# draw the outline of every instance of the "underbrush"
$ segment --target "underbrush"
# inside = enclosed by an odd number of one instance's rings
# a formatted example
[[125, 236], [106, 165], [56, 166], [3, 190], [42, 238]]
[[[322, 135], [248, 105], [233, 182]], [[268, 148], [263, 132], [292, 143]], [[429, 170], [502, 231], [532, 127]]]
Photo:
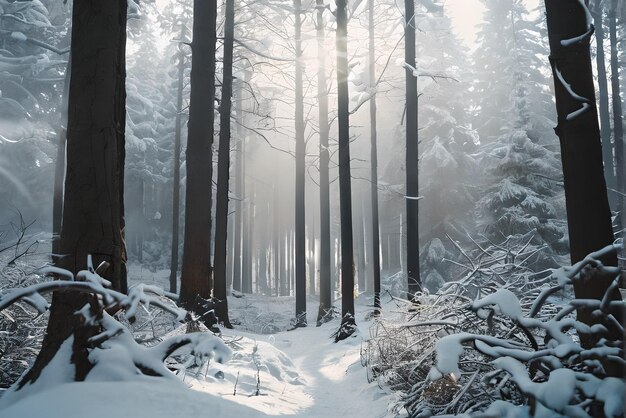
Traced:
[[[459, 280], [448, 284], [435, 295], [423, 294], [411, 302], [394, 297], [397, 308], [390, 319], [380, 319], [373, 327], [363, 358], [370, 380], [401, 394], [395, 408], [396, 413], [413, 417], [447, 416], [510, 417], [621, 417], [624, 413], [624, 378], [623, 325], [624, 301], [614, 301], [608, 296], [618, 285], [620, 269], [603, 265], [599, 260], [606, 254], [621, 249], [618, 245], [605, 248], [573, 266], [533, 273], [522, 261], [528, 259], [523, 246], [511, 252], [495, 246], [483, 249], [478, 260], [467, 256], [467, 273]], [[602, 301], [574, 299], [572, 289], [573, 283], [596, 274], [610, 274], [615, 280]], [[591, 311], [595, 322], [591, 327], [576, 320], [576, 309]], [[581, 344], [581, 338], [592, 343]]]

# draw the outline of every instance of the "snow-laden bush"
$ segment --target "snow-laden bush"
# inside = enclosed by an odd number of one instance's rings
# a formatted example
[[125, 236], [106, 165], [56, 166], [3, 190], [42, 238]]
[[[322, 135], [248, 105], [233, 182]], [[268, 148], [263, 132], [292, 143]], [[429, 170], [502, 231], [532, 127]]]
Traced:
[[[29, 367], [29, 363], [39, 352], [45, 331], [47, 316], [43, 315], [35, 315], [23, 304], [15, 304], [0, 312], [0, 389], [7, 389]], [[12, 288], [28, 286], [41, 282], [41, 277], [36, 271], [39, 266], [47, 262], [49, 256], [41, 253], [38, 247], [45, 237], [41, 234], [29, 234], [29, 228], [32, 224], [27, 224], [18, 212], [17, 221], [7, 223], [0, 231], [0, 294]]]
[[[175, 316], [179, 322], [190, 318], [190, 314], [164, 298], [165, 292], [158, 287], [141, 284], [132, 287], [124, 294], [111, 289], [111, 283], [97, 274], [89, 257], [87, 270], [79, 272], [75, 277], [68, 271], [52, 267], [45, 268], [42, 272], [63, 276], [69, 280], [58, 280], [34, 284], [26, 287], [7, 290], [0, 293], [0, 312], [21, 301], [42, 314], [48, 310], [49, 304], [43, 295], [56, 291], [87, 293], [90, 301], [77, 313], [80, 319], [76, 324], [72, 335], [64, 342], [51, 361], [45, 366], [38, 379], [25, 385], [19, 380], [3, 397], [4, 407], [30, 392], [35, 392], [48, 386], [77, 380], [75, 350], [88, 346], [88, 372], [79, 380], [92, 381], [122, 381], [159, 377], [169, 379], [177, 379], [164, 363], [167, 358], [175, 353], [183, 351], [190, 354], [201, 362], [214, 358], [219, 362], [228, 361], [231, 351], [219, 338], [210, 333], [193, 333], [175, 336], [150, 347], [142, 346], [135, 341], [131, 332], [116, 318], [130, 320], [136, 317], [139, 309], [156, 307]], [[77, 338], [85, 341], [74, 343]]]
[[[614, 378], [615, 370], [624, 370], [623, 323], [624, 301], [611, 301], [608, 295], [619, 285], [620, 273], [619, 268], [604, 266], [599, 260], [604, 254], [620, 249], [616, 244], [594, 253], [573, 266], [556, 269], [538, 286], [528, 279], [504, 280], [502, 286], [478, 293], [473, 301], [462, 290], [467, 283], [458, 283], [456, 291], [421, 298], [406, 314], [409, 320], [399, 325], [380, 321], [365, 354], [371, 377], [405, 394], [401, 407], [414, 417], [423, 417], [462, 414], [467, 416], [504, 417], [623, 417], [626, 386], [623, 375]], [[614, 275], [615, 279], [603, 300], [557, 300], [553, 294], [566, 290], [575, 283], [598, 272]], [[576, 310], [591, 310], [596, 322], [592, 326], [576, 320], [574, 314]], [[536, 287], [531, 302], [520, 297], [520, 287], [509, 287], [511, 283]], [[593, 336], [594, 344], [581, 346], [580, 339]]]

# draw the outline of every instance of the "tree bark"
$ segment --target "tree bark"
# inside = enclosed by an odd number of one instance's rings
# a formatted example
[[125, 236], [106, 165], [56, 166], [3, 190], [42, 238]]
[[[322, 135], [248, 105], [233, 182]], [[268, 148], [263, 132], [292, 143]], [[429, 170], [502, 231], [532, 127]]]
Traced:
[[63, 125], [60, 128], [58, 136], [57, 155], [55, 162], [55, 172], [53, 202], [53, 221], [52, 262], [56, 264], [60, 249], [60, 239], [62, 224], [63, 201], [64, 195], [64, 184], [66, 168], [66, 155], [68, 112], [68, 101], [71, 73], [71, 54], [67, 64], [60, 113], [60, 120]]
[[183, 45], [179, 44], [177, 92], [176, 117], [175, 120], [175, 135], [173, 165], [173, 181], [172, 218], [172, 230], [171, 251], [170, 274], [169, 285], [170, 283], [170, 292], [177, 293], [177, 278], [179, 255], [179, 249], [180, 193], [180, 167], [181, 145], [182, 116], [184, 80], [185, 56], [183, 50]]
[[[123, 194], [124, 190], [125, 96], [125, 55], [127, 0], [85, 0], [74, 3], [72, 16], [71, 71], [68, 104], [67, 165], [60, 245], [60, 253], [64, 255], [56, 265], [75, 274], [87, 268], [87, 255], [93, 255], [94, 267], [105, 261], [111, 265], [103, 274], [116, 290], [126, 292], [126, 253], [124, 241], [124, 213]], [[62, 344], [73, 332], [78, 319], [74, 314], [87, 303], [87, 295], [68, 292], [54, 292], [49, 322], [41, 350], [32, 368], [19, 381], [18, 388], [36, 380]], [[81, 380], [90, 366], [87, 349], [87, 339], [75, 338], [73, 362], [76, 371], [75, 378]]]
[[405, 62], [407, 66], [405, 71], [406, 83], [406, 205], [406, 238], [407, 260], [408, 297], [410, 301], [421, 288], [419, 253], [419, 209], [418, 205], [419, 187], [418, 158], [418, 107], [417, 78], [413, 75], [413, 71], [409, 66], [416, 68], [415, 21], [414, 0], [405, 0]]
[[[571, 255], [571, 262], [576, 263], [591, 253], [613, 243], [614, 239], [602, 160], [602, 153], [589, 46], [592, 27], [586, 20], [586, 10], [578, 3], [573, 3], [568, 0], [545, 0], [550, 48], [550, 58], [554, 79], [558, 126], [554, 129], [560, 141]], [[575, 297], [582, 299], [602, 299], [613, 278], [597, 273], [588, 275], [586, 280], [574, 282]], [[588, 325], [596, 322], [589, 311], [578, 311], [578, 319]], [[617, 266], [617, 256], [613, 253], [600, 260], [607, 266]], [[579, 42], [563, 45], [562, 41], [574, 38], [589, 32]], [[617, 289], [610, 295], [613, 300], [621, 300], [619, 293]], [[592, 345], [588, 338], [582, 337], [583, 346]]]
[[227, 247], [229, 192], [230, 150], [231, 128], [230, 124], [231, 114], [233, 74], [234, 11], [234, 0], [226, 0], [224, 30], [224, 41], [222, 91], [220, 107], [220, 126], [218, 160], [215, 245], [214, 264], [214, 286], [213, 295], [216, 300], [215, 305], [216, 314], [220, 322], [223, 322], [225, 327], [232, 328], [228, 315], [226, 267], [227, 261]]
[[186, 187], [184, 248], [182, 266], [180, 301], [190, 309], [201, 309], [196, 303], [198, 296], [208, 300], [212, 288], [210, 251], [211, 243], [212, 175], [212, 148], [214, 129], [213, 125], [214, 119], [216, 29], [217, 6], [215, 2], [203, 0], [194, 0], [193, 38], [191, 46], [192, 52], [191, 87], [186, 158], [187, 178]]
[[341, 270], [342, 302], [342, 325], [335, 340], [343, 339], [352, 334], [351, 326], [355, 324], [354, 315], [354, 262], [353, 247], [352, 202], [350, 160], [349, 107], [348, 70], [347, 39], [347, 0], [337, 0], [337, 9], [336, 13], [337, 25], [336, 41], [337, 61], [338, 109], [339, 174], [340, 201], [341, 245]]
[[[599, 102], [600, 128], [600, 133], [602, 146], [604, 167], [605, 178], [608, 188], [616, 188], [616, 182], [613, 152], [613, 146], [611, 142], [611, 134], [607, 74], [605, 60], [604, 44], [603, 7], [603, 2], [600, 0], [596, 0], [594, 10], [594, 20], [596, 32], [596, 41], [597, 49], [596, 60], [598, 72]], [[615, 201], [614, 194], [609, 191], [609, 202]]]
[[380, 242], [379, 219], [378, 190], [377, 129], [377, 111], [376, 92], [375, 43], [374, 0], [368, 0], [369, 14], [369, 49], [368, 53], [369, 65], [369, 83], [372, 90], [372, 95], [370, 99], [370, 135], [371, 153], [370, 162], [371, 166], [370, 185], [371, 204], [372, 228], [372, 263], [374, 287], [374, 306], [376, 310], [381, 308], [380, 301], [380, 272], [381, 268], [380, 261]]
[[301, 0], [294, 0], [295, 38], [295, 116], [296, 150], [295, 205], [295, 267], [296, 327], [302, 327], [307, 325], [306, 312], [306, 252], [305, 209], [305, 148], [303, 102], [302, 48], [301, 20], [302, 10]]
[[332, 301], [331, 294], [331, 254], [330, 221], [329, 164], [329, 139], [328, 100], [325, 51], [324, 41], [325, 37], [325, 27], [323, 13], [325, 9], [323, 0], [316, 0], [316, 29], [318, 52], [318, 71], [317, 75], [318, 87], [319, 115], [320, 191], [320, 248], [319, 287], [320, 303], [318, 313], [317, 322], [318, 326], [330, 310]]
[[616, 187], [618, 191], [623, 194], [618, 197], [617, 210], [622, 214], [618, 219], [618, 230], [621, 230], [626, 224], [626, 215], [623, 213], [626, 208], [624, 194], [626, 190], [624, 186], [626, 174], [624, 170], [624, 138], [622, 114], [622, 103], [621, 99], [619, 71], [620, 65], [618, 53], [617, 24], [617, 0], [612, 0], [611, 7], [611, 11], [609, 15], [609, 24], [611, 55], [611, 84], [612, 96], [613, 118], [613, 128], [615, 152], [617, 158], [616, 171]]
[[237, 197], [235, 204], [234, 235], [233, 275], [233, 290], [241, 291], [242, 275], [242, 241], [243, 219], [243, 183], [244, 179], [243, 162], [244, 155], [243, 142], [243, 134], [241, 126], [243, 116], [241, 106], [241, 93], [242, 86], [239, 81], [236, 94], [237, 146], [235, 152], [235, 193]]

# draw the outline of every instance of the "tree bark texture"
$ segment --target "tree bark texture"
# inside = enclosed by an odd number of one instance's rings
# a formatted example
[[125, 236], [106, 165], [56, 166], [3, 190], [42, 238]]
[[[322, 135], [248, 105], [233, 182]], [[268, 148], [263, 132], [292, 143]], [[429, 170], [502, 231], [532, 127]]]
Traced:
[[[126, 292], [126, 251], [124, 241], [124, 207], [123, 202], [125, 145], [125, 57], [127, 0], [83, 0], [74, 4], [72, 17], [71, 70], [68, 104], [67, 161], [61, 235], [59, 249], [63, 257], [58, 260], [57, 266], [76, 273], [87, 268], [87, 257], [92, 254], [94, 267], [105, 261], [111, 265], [102, 275], [111, 281], [114, 289]], [[78, 318], [73, 314], [87, 303], [87, 295], [70, 292], [57, 292], [53, 295], [49, 322], [41, 350], [33, 366], [20, 381], [17, 387], [36, 380], [62, 344], [73, 333]], [[74, 342], [74, 361], [77, 381], [83, 378], [89, 366], [86, 339], [77, 338]]]
[[220, 107], [220, 127], [218, 161], [215, 244], [214, 267], [214, 286], [213, 295], [216, 300], [215, 306], [217, 318], [228, 328], [232, 328], [228, 316], [226, 267], [227, 263], [227, 244], [229, 197], [230, 146], [231, 132], [230, 125], [232, 100], [233, 68], [234, 18], [234, 0], [227, 0], [225, 10], [222, 91]]
[[406, 83], [406, 206], [406, 233], [408, 296], [409, 301], [421, 288], [419, 253], [419, 209], [418, 205], [419, 187], [418, 156], [418, 107], [417, 78], [413, 75], [413, 71], [409, 66], [416, 68], [415, 21], [414, 0], [405, 0], [405, 63], [408, 64], [405, 71]]
[[172, 225], [171, 255], [170, 270], [170, 292], [176, 293], [177, 289], [177, 279], [179, 255], [179, 240], [180, 202], [180, 171], [181, 141], [183, 96], [184, 80], [185, 58], [183, 50], [183, 45], [179, 45], [177, 92], [176, 116], [175, 121], [175, 135], [173, 165], [173, 176]]
[[326, 52], [324, 44], [325, 34], [325, 26], [323, 14], [325, 9], [323, 0], [316, 0], [316, 29], [318, 52], [318, 70], [317, 77], [318, 87], [319, 117], [320, 189], [320, 248], [319, 287], [320, 303], [317, 320], [318, 325], [330, 309], [332, 301], [331, 294], [331, 260], [330, 215], [329, 170], [329, 149], [328, 95], [327, 88], [326, 65]]
[[[615, 171], [613, 152], [613, 145], [611, 142], [611, 134], [608, 87], [606, 65], [604, 48], [603, 5], [603, 1], [596, 1], [594, 9], [595, 36], [597, 48], [596, 59], [598, 74], [599, 100], [600, 132], [603, 154], [604, 170], [606, 183], [608, 188], [616, 188], [616, 183]], [[615, 201], [610, 190], [609, 192], [609, 201]]]
[[305, 140], [304, 136], [303, 91], [302, 46], [302, 10], [301, 0], [294, 0], [295, 40], [295, 121], [296, 143], [296, 167], [295, 190], [295, 286], [296, 308], [296, 326], [306, 326], [306, 267], [305, 186]]
[[191, 46], [192, 51], [191, 84], [186, 161], [187, 174], [186, 179], [185, 226], [184, 248], [182, 266], [180, 301], [193, 310], [198, 296], [208, 300], [212, 288], [210, 251], [212, 191], [212, 147], [214, 130], [215, 64], [217, 2], [202, 0], [194, 0], [193, 38]]
[[[545, 0], [546, 6], [551, 63], [554, 79], [558, 126], [554, 129], [560, 140], [571, 256], [572, 264], [580, 261], [589, 254], [613, 243], [614, 239], [604, 173], [599, 127], [598, 122], [590, 54], [590, 39], [593, 28], [586, 20], [586, 12], [580, 3], [567, 0]], [[582, 299], [602, 299], [613, 278], [600, 274], [589, 274], [587, 278], [574, 284], [575, 297]], [[589, 310], [578, 311], [578, 319], [587, 324], [596, 323]], [[606, 266], [617, 266], [617, 256], [613, 253], [601, 260]], [[575, 43], [562, 42], [586, 33], [588, 34]], [[612, 299], [620, 300], [618, 289], [610, 295]], [[585, 340], [582, 345], [590, 345]]]
[[337, 29], [336, 38], [337, 60], [338, 106], [338, 126], [339, 160], [340, 213], [341, 235], [341, 258], [342, 318], [349, 314], [354, 318], [354, 259], [353, 250], [352, 199], [351, 182], [350, 159], [349, 111], [348, 66], [347, 43], [347, 0], [337, 0]]
[[371, 151], [370, 162], [371, 166], [370, 183], [371, 208], [372, 224], [372, 240], [371, 244], [372, 252], [372, 265], [374, 288], [374, 307], [380, 310], [380, 283], [381, 279], [380, 274], [381, 267], [380, 258], [380, 239], [378, 193], [378, 169], [377, 146], [377, 106], [375, 90], [376, 88], [375, 34], [374, 9], [374, 0], [368, 0], [369, 14], [369, 49], [368, 53], [369, 67], [369, 81], [370, 87], [374, 92], [370, 100], [370, 137]]

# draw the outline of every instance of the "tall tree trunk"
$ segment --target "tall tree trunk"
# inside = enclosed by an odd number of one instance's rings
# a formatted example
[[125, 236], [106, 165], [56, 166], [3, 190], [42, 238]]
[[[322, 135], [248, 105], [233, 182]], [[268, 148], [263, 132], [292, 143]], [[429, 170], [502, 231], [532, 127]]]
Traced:
[[419, 255], [419, 240], [418, 203], [419, 189], [418, 156], [418, 108], [417, 79], [410, 67], [416, 68], [415, 19], [414, 0], [405, 0], [405, 62], [407, 66], [405, 71], [406, 83], [406, 196], [406, 241], [408, 292], [408, 299], [411, 300], [421, 287]]
[[616, 164], [616, 187], [618, 191], [623, 194], [618, 197], [617, 209], [622, 214], [618, 219], [618, 226], [620, 230], [626, 226], [626, 215], [624, 214], [626, 207], [624, 194], [626, 190], [624, 186], [626, 174], [624, 170], [624, 138], [622, 114], [622, 104], [621, 100], [619, 71], [620, 65], [618, 53], [617, 24], [617, 0], [612, 0], [609, 16], [609, 24], [611, 55], [611, 81], [613, 116], [613, 127], [615, 150], [617, 158], [618, 164]]
[[253, 180], [249, 183], [249, 187], [247, 207], [244, 224], [245, 238], [243, 244], [243, 257], [242, 292], [250, 294], [253, 293], [253, 248], [254, 232], [253, 223], [254, 219], [255, 195], [254, 191], [255, 189]]
[[336, 335], [336, 341], [344, 339], [351, 335], [354, 331], [355, 324], [354, 295], [354, 265], [352, 219], [350, 155], [349, 112], [349, 105], [347, 39], [347, 0], [337, 0], [337, 9], [336, 13], [337, 27], [336, 39], [337, 61], [338, 109], [339, 175], [341, 234], [341, 275], [342, 297], [342, 321], [341, 326]]
[[233, 275], [233, 290], [241, 291], [242, 275], [242, 241], [243, 219], [243, 183], [244, 179], [243, 162], [244, 155], [243, 142], [243, 132], [241, 126], [243, 119], [241, 100], [242, 83], [236, 83], [237, 88], [236, 95], [236, 114], [237, 126], [236, 130], [237, 136], [237, 145], [235, 151], [235, 192], [237, 199], [235, 202], [234, 235]]
[[213, 125], [214, 119], [216, 29], [217, 6], [215, 2], [203, 0], [194, 0], [193, 38], [191, 46], [192, 51], [191, 84], [186, 161], [187, 174], [186, 180], [185, 226], [184, 248], [182, 266], [180, 301], [192, 309], [201, 309], [196, 303], [198, 296], [208, 300], [212, 288], [210, 251], [211, 243], [212, 175], [212, 148], [214, 129]]
[[365, 285], [365, 269], [366, 271], [365, 251], [364, 222], [364, 204], [363, 193], [361, 193], [361, 187], [358, 187], [355, 196], [356, 203], [355, 210], [354, 232], [357, 266], [357, 278], [358, 292], [360, 293], [364, 291]]
[[227, 237], [228, 227], [230, 152], [231, 126], [230, 127], [233, 74], [234, 10], [234, 0], [226, 0], [224, 30], [224, 42], [222, 91], [220, 107], [220, 126], [218, 160], [218, 168], [216, 214], [215, 248], [214, 261], [214, 286], [213, 295], [216, 300], [215, 307], [217, 318], [228, 328], [232, 328], [228, 316], [226, 267], [227, 261]]
[[[602, 160], [602, 151], [595, 99], [595, 92], [589, 47], [592, 27], [587, 23], [585, 5], [574, 5], [568, 0], [545, 0], [551, 54], [550, 59], [554, 80], [558, 125], [555, 129], [560, 141], [571, 255], [571, 262], [576, 263], [590, 253], [613, 243], [614, 239]], [[602, 299], [613, 278], [605, 275], [592, 273], [585, 280], [574, 282], [575, 297], [582, 299]], [[596, 323], [589, 310], [582, 310], [577, 312], [579, 320], [587, 324]], [[605, 266], [617, 266], [616, 254], [609, 254], [601, 260]], [[589, 32], [577, 42], [564, 45], [562, 41], [578, 37]], [[590, 338], [584, 336], [580, 339], [585, 347], [594, 343]], [[610, 297], [615, 300], [621, 299], [616, 288]]]
[[60, 240], [62, 224], [63, 201], [64, 195], [64, 184], [66, 168], [66, 153], [68, 113], [68, 101], [71, 73], [71, 55], [69, 56], [66, 68], [62, 100], [60, 111], [60, 120], [62, 125], [59, 130], [58, 136], [57, 155], [55, 162], [54, 193], [53, 196], [53, 221], [52, 262], [56, 263], [60, 248]]
[[374, 0], [368, 0], [369, 14], [369, 51], [368, 55], [369, 63], [369, 82], [372, 93], [370, 100], [370, 117], [371, 169], [370, 182], [371, 204], [372, 230], [372, 263], [374, 287], [374, 305], [375, 309], [380, 309], [380, 279], [381, 281], [380, 272], [381, 268], [380, 263], [380, 242], [379, 219], [378, 192], [378, 170], [377, 147], [377, 113], [376, 90], [375, 45]]
[[[180, 211], [180, 168], [181, 146], [182, 117], [185, 59], [185, 55], [183, 49], [183, 45], [179, 43], [177, 93], [176, 115], [175, 122], [175, 137], [173, 163], [173, 181], [172, 218], [172, 230], [171, 251], [170, 274], [169, 285], [170, 283], [170, 292], [176, 293], [177, 289], [177, 277], [179, 257]], [[185, 34], [183, 30], [181, 34]]]
[[294, 0], [295, 38], [295, 117], [296, 153], [295, 200], [295, 267], [296, 327], [302, 327], [307, 325], [306, 312], [306, 242], [305, 219], [305, 148], [303, 102], [302, 46], [301, 21], [302, 11], [301, 0]]
[[[68, 102], [67, 165], [60, 245], [60, 253], [65, 255], [57, 261], [57, 266], [75, 273], [87, 269], [87, 255], [93, 255], [94, 267], [105, 261], [111, 265], [103, 274], [116, 290], [126, 292], [126, 254], [124, 240], [124, 210], [123, 193], [124, 189], [125, 99], [125, 56], [127, 4], [125, 0], [85, 0], [74, 3], [72, 16], [71, 73]], [[87, 296], [73, 292], [55, 292], [52, 299], [50, 317], [41, 350], [33, 366], [19, 381], [18, 388], [36, 380], [62, 344], [73, 332], [78, 319], [75, 313], [87, 303]], [[74, 341], [72, 362], [75, 368], [75, 380], [83, 380], [91, 366], [88, 357], [88, 340], [76, 337]]]
[[[595, 36], [597, 47], [596, 61], [598, 72], [599, 102], [600, 128], [600, 132], [603, 154], [605, 180], [609, 189], [616, 187], [616, 179], [614, 169], [613, 145], [611, 143], [611, 134], [609, 104], [608, 86], [605, 60], [604, 43], [603, 8], [603, 2], [600, 0], [596, 0], [594, 10], [594, 20], [596, 32]], [[615, 201], [615, 194], [609, 191], [609, 202]]]
[[319, 114], [320, 192], [320, 247], [319, 288], [320, 302], [317, 320], [318, 327], [331, 308], [332, 299], [331, 294], [331, 250], [330, 227], [330, 204], [329, 181], [329, 149], [328, 96], [325, 58], [326, 50], [324, 45], [325, 35], [325, 27], [323, 13], [325, 9], [324, 0], [316, 0], [316, 26], [318, 50], [318, 72], [317, 76], [318, 88]]

